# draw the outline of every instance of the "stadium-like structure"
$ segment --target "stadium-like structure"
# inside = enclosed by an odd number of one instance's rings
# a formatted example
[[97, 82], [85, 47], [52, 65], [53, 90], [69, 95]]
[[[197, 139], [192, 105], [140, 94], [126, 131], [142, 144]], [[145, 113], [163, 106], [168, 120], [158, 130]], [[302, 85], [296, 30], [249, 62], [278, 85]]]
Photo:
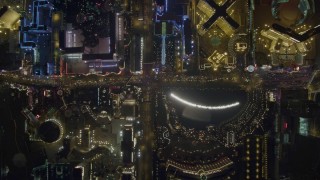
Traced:
[[[191, 102], [185, 97], [177, 93], [174, 93], [170, 90], [164, 90], [161, 101], [166, 112], [161, 128], [158, 129], [158, 132], [161, 137], [159, 148], [160, 156], [166, 160], [166, 168], [168, 172], [177, 173], [181, 176], [190, 177], [214, 177], [232, 170], [234, 162], [232, 158], [235, 152], [234, 149], [241, 144], [245, 136], [252, 133], [261, 126], [262, 121], [265, 115], [268, 110], [267, 106], [266, 93], [263, 89], [256, 89], [245, 93], [246, 95], [246, 101], [239, 102], [236, 100], [230, 104], [222, 104], [218, 106], [207, 106], [200, 102]], [[228, 109], [237, 108], [239, 109], [233, 116], [217, 122], [209, 123], [205, 122], [206, 124], [205, 128], [190, 127], [181, 120], [180, 112], [176, 107], [177, 103], [196, 109], [203, 109], [206, 111], [224, 111]], [[240, 86], [238, 90], [242, 90]], [[227, 91], [225, 96], [228, 96]], [[202, 123], [201, 121], [196, 123]]]

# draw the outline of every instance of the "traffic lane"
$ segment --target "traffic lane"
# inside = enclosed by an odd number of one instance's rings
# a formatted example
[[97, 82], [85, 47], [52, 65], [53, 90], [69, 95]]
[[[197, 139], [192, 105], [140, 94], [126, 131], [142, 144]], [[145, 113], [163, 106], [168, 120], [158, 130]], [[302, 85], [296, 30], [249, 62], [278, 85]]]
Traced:
[[152, 115], [151, 109], [151, 105], [153, 105], [149, 102], [144, 102], [142, 105], [143, 114], [144, 118], [143, 117], [144, 125], [144, 134], [140, 148], [141, 148], [141, 158], [139, 162], [138, 179], [144, 180], [145, 179], [152, 179], [152, 145], [153, 137], [151, 121], [151, 113]]

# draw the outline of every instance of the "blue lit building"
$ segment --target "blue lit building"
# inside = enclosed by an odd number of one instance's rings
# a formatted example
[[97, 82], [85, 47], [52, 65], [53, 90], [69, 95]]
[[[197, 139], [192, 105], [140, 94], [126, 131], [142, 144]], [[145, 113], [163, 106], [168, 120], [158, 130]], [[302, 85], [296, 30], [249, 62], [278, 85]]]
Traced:
[[21, 51], [22, 49], [23, 53], [32, 55], [33, 67], [33, 72], [38, 75], [49, 74], [54, 74], [55, 70], [54, 69], [54, 61], [53, 56], [54, 54], [52, 48], [52, 14], [54, 10], [53, 5], [49, 1], [45, 0], [37, 0], [33, 1], [30, 9], [32, 14], [31, 19], [30, 20], [27, 16], [21, 17], [20, 36], [19, 40]]
[[70, 164], [66, 163], [50, 163], [46, 162], [44, 165], [33, 168], [34, 179], [49, 180], [57, 180], [62, 179], [60, 180], [69, 179], [73, 179], [72, 168]]
[[166, 70], [180, 71], [178, 67], [182, 67], [186, 65], [179, 66], [178, 64], [184, 64], [189, 63], [191, 54], [193, 54], [192, 49], [192, 39], [191, 24], [187, 14], [187, 10], [189, 5], [189, 1], [181, 0], [159, 0], [155, 2], [157, 6], [155, 17], [155, 33], [154, 31], [155, 39], [154, 48], [157, 53], [155, 54], [157, 58], [156, 60], [156, 64], [161, 64], [162, 69], [168, 71]]

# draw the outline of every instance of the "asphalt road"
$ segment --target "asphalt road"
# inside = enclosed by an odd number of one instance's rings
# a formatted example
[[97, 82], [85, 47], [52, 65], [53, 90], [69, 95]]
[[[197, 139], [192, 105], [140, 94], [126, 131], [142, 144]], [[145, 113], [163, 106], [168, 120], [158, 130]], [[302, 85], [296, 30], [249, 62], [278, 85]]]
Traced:
[[151, 99], [150, 89], [146, 88], [143, 93], [143, 97], [144, 101], [142, 104], [141, 109], [142, 120], [144, 125], [143, 130], [143, 137], [141, 141], [141, 146], [139, 147], [141, 151], [141, 156], [139, 160], [138, 159], [138, 164], [137, 179], [140, 180], [152, 179], [153, 162], [152, 158], [153, 152], [153, 145], [154, 139], [152, 118], [153, 112], [153, 107]]
[[145, 14], [144, 21], [144, 37], [145, 41], [144, 52], [145, 61], [143, 62], [154, 62], [153, 55], [153, 28], [153, 13], [152, 6], [153, 1], [149, 0], [144, 0], [144, 16]]

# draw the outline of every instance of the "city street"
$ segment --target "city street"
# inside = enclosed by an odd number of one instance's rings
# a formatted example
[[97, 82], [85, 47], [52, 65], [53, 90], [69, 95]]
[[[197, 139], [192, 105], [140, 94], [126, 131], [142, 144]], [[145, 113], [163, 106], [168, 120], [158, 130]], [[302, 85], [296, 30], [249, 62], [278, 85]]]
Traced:
[[141, 144], [141, 146], [137, 148], [141, 148], [141, 153], [142, 155], [138, 161], [138, 168], [137, 179], [139, 180], [152, 179], [152, 172], [153, 164], [152, 160], [153, 148], [154, 135], [152, 118], [153, 113], [152, 102], [150, 98], [150, 90], [151, 89], [147, 88], [143, 91], [143, 97], [144, 101], [141, 106], [142, 113], [141, 111], [141, 113], [144, 126], [143, 129], [143, 136]]

